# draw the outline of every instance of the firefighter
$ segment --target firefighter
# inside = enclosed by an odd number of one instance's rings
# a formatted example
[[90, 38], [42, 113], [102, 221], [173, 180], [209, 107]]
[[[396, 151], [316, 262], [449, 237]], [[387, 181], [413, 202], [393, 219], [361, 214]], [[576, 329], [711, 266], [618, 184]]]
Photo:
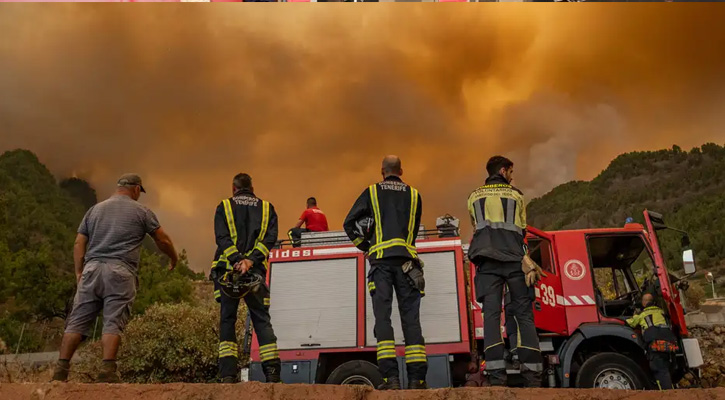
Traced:
[[[358, 198], [344, 221], [344, 229], [354, 245], [366, 254], [371, 266], [368, 275], [368, 288], [371, 296], [375, 321], [374, 331], [377, 342], [377, 357], [379, 369], [385, 381], [378, 389], [385, 390], [401, 389], [395, 346], [395, 339], [391, 321], [393, 290], [396, 292], [405, 342], [405, 358], [409, 384], [408, 389], [426, 389], [427, 359], [419, 315], [421, 298], [424, 294], [424, 282], [421, 263], [414, 243], [419, 230], [422, 211], [422, 201], [418, 191], [401, 180], [403, 172], [400, 159], [396, 156], [386, 156], [382, 164], [382, 181], [367, 188]], [[373, 219], [371, 236], [366, 237], [360, 228], [360, 221]]]
[[668, 323], [663, 310], [654, 304], [654, 295], [647, 293], [642, 296], [642, 305], [644, 310], [626, 321], [629, 326], [633, 328], [641, 327], [642, 336], [647, 347], [647, 352], [650, 368], [660, 390], [673, 389], [670, 373], [671, 355], [678, 350], [677, 340]]
[[478, 301], [483, 304], [484, 324], [484, 349], [487, 371], [491, 385], [502, 386], [507, 384], [504, 344], [500, 327], [501, 321], [503, 287], [507, 286], [511, 297], [510, 312], [516, 327], [516, 354], [520, 363], [521, 373], [527, 387], [535, 387], [541, 384], [542, 359], [533, 316], [530, 288], [536, 280], [537, 271], [529, 268], [529, 264], [523, 262], [526, 253], [524, 241], [526, 226], [525, 204], [522, 192], [510, 184], [513, 173], [513, 162], [503, 156], [494, 156], [488, 162], [486, 168], [489, 176], [484, 185], [475, 190], [468, 198], [468, 207], [475, 232], [470, 244], [468, 256], [477, 268], [474, 282]]
[[[217, 248], [212, 266], [211, 278], [215, 286], [215, 298], [221, 305], [219, 356], [219, 373], [222, 383], [236, 383], [238, 372], [238, 348], [235, 329], [238, 308], [241, 298], [245, 300], [258, 340], [263, 370], [267, 383], [280, 382], [280, 359], [269, 311], [270, 301], [268, 288], [264, 282], [267, 270], [269, 251], [275, 244], [278, 232], [277, 216], [273, 206], [268, 202], [255, 196], [251, 176], [242, 172], [233, 178], [233, 196], [222, 201], [217, 207], [214, 221], [214, 225]], [[246, 294], [235, 296], [225, 289], [233, 282], [244, 280], [236, 278], [250, 278], [258, 284]]]

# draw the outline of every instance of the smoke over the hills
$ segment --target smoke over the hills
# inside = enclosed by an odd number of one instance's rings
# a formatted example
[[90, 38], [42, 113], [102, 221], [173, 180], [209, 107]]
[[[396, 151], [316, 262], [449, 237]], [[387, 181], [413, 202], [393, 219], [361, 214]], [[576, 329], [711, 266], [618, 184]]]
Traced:
[[420, 189], [425, 203], [424, 222], [431, 226], [436, 216], [449, 211], [464, 220], [466, 195], [482, 181], [485, 159], [497, 153], [512, 156], [517, 163], [516, 182], [530, 198], [566, 181], [593, 177], [619, 152], [681, 145], [686, 148], [709, 141], [725, 142], [723, 113], [725, 56], [717, 44], [725, 37], [724, 9], [705, 4], [556, 7], [434, 7], [428, 4], [305, 7], [301, 5], [193, 5], [149, 4], [132, 7], [82, 4], [5, 4], [0, 7], [0, 151], [19, 147], [31, 149], [60, 177], [75, 175], [92, 181], [101, 198], [110, 193], [117, 176], [130, 170], [143, 175], [150, 194], [142, 200], [155, 209], [169, 232], [188, 251], [196, 269], [205, 268], [213, 250], [211, 215], [218, 201], [229, 194], [232, 175], [243, 170], [253, 175], [257, 194], [275, 203], [283, 231], [294, 224], [308, 196], [316, 196], [335, 230], [354, 199], [366, 185], [378, 179], [381, 156], [391, 152], [402, 156], [406, 180]]

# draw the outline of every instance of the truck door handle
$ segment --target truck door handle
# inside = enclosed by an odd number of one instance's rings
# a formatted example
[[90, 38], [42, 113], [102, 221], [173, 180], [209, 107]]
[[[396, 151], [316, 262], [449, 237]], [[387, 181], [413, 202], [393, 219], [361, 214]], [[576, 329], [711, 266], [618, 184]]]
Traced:
[[321, 344], [315, 343], [309, 343], [305, 344], [302, 344], [299, 346], [304, 347], [317, 347], [321, 346]]

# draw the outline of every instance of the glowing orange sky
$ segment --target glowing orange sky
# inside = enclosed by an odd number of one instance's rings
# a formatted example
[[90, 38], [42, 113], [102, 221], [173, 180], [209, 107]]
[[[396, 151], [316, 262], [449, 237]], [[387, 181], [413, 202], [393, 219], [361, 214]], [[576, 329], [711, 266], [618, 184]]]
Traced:
[[425, 225], [432, 226], [436, 217], [448, 211], [465, 222], [466, 195], [482, 181], [485, 160], [498, 152], [512, 157], [516, 163], [516, 182], [530, 198], [572, 179], [591, 179], [621, 152], [670, 147], [675, 143], [687, 148], [710, 141], [725, 143], [723, 106], [725, 58], [718, 44], [725, 38], [725, 9], [713, 4], [594, 4], [562, 6], [523, 4], [434, 5], [408, 4], [247, 5], [150, 4], [130, 6], [103, 4], [0, 4], [0, 151], [21, 147], [35, 151], [59, 178], [75, 174], [92, 182], [102, 198], [110, 194], [117, 176], [130, 170], [143, 175], [149, 194], [141, 200], [153, 208], [179, 248], [187, 248], [195, 270], [206, 269], [213, 253], [212, 217], [215, 206], [229, 192], [232, 175], [242, 171], [252, 174], [257, 194], [276, 205], [282, 234], [295, 223], [308, 196], [315, 196], [336, 230], [352, 202], [365, 186], [379, 179], [379, 162], [387, 152], [402, 156], [405, 180], [419, 188], [423, 197]]

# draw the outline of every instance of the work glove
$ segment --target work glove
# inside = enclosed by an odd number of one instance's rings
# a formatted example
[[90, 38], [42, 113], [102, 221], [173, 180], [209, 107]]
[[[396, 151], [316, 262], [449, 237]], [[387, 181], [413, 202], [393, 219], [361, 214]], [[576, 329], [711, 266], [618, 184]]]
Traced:
[[410, 260], [403, 264], [402, 268], [404, 273], [406, 274], [412, 285], [416, 290], [420, 291], [422, 296], [425, 296], [424, 289], [425, 291], [425, 282], [423, 268], [424, 265], [421, 259], [416, 259], [414, 260]]
[[522, 271], [525, 276], [525, 281], [527, 286], [530, 287], [536, 284], [543, 277], [548, 277], [539, 266], [527, 255], [525, 255], [522, 261]]

